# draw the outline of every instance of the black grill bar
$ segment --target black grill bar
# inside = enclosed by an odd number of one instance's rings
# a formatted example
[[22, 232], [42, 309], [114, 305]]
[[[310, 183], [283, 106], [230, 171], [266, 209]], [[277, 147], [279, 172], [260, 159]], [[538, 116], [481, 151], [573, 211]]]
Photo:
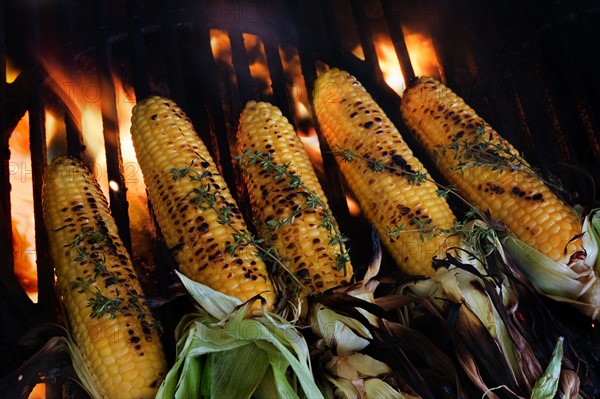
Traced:
[[236, 27], [234, 27], [228, 32], [231, 45], [232, 61], [234, 67], [239, 95], [241, 104], [244, 104], [248, 101], [257, 97], [256, 91], [254, 87], [253, 79], [250, 72], [248, 58], [244, 42], [243, 33]]
[[175, 11], [173, 8], [173, 2], [169, 0], [162, 0], [163, 20], [162, 18], [163, 32], [163, 46], [166, 50], [167, 55], [168, 75], [168, 79], [170, 91], [169, 95], [176, 103], [185, 108], [186, 104], [185, 97], [185, 93], [182, 69], [180, 57], [181, 52], [178, 45], [177, 34], [177, 30], [175, 24]]
[[264, 43], [265, 54], [273, 89], [274, 102], [279, 105], [283, 115], [287, 117], [292, 122], [292, 114], [287, 94], [286, 82], [278, 46], [276, 42], [269, 38], [265, 38]]
[[[150, 94], [150, 90], [148, 78], [148, 67], [144, 53], [145, 45], [142, 30], [142, 17], [139, 9], [140, 7], [139, 0], [127, 0], [127, 5], [129, 21], [129, 32], [130, 48], [132, 52], [132, 69], [135, 91], [138, 98], [142, 99]], [[109, 24], [105, 15], [102, 24]], [[109, 38], [106, 33], [101, 37], [107, 41]], [[107, 12], [105, 10], [99, 10], [98, 14]], [[99, 3], [104, 3], [104, 0], [99, 1]], [[102, 42], [98, 44], [102, 47]]]
[[[585, 88], [585, 84], [598, 79], [586, 79], [584, 84], [585, 74], [580, 73], [576, 60], [574, 51], [581, 50], [580, 57], [585, 54], [586, 49], [579, 47], [577, 43], [574, 49], [570, 43], [587, 42], [586, 38], [582, 35], [580, 30], [573, 31], [574, 25], [580, 23], [580, 17], [575, 20], [561, 21], [558, 16], [554, 16], [553, 20], [553, 24], [556, 28], [556, 34], [553, 40], [559, 44], [563, 72], [570, 91], [571, 97], [575, 100], [573, 105], [580, 120], [582, 129], [585, 133], [589, 145], [583, 147], [587, 150], [591, 152], [592, 157], [596, 162], [596, 166], [600, 169], [600, 143], [596, 132], [600, 131], [599, 126], [591, 110], [591, 105]], [[589, 51], [594, 52], [598, 52], [594, 45]]]
[[123, 171], [123, 165], [120, 145], [118, 119], [116, 104], [116, 95], [110, 68], [111, 46], [110, 38], [107, 33], [107, 27], [108, 21], [106, 4], [104, 0], [96, 2], [96, 16], [97, 44], [96, 51], [99, 89], [102, 97], [101, 102], [101, 109], [106, 157], [107, 174], [108, 180], [116, 182], [119, 190], [109, 189], [110, 208], [123, 243], [131, 254], [131, 239], [129, 223], [128, 204], [126, 196], [126, 188]]
[[[75, 6], [75, 0], [63, 0], [61, 3], [61, 24], [63, 25], [62, 36], [67, 54], [74, 60], [76, 53], [73, 46], [75, 33], [74, 30]], [[77, 126], [77, 124], [70, 112], [65, 111], [64, 116], [67, 144], [67, 154], [76, 158], [80, 158], [83, 156], [84, 144], [81, 131]]]
[[358, 28], [358, 32], [366, 63], [369, 71], [374, 78], [375, 81], [379, 82], [383, 82], [383, 75], [378, 60], [378, 56], [376, 52], [374, 39], [365, 7], [364, 0], [350, 0], [352, 9]]
[[[29, 108], [29, 125], [33, 205], [33, 211], [35, 223], [35, 247], [38, 283], [38, 296], [37, 311], [48, 321], [55, 320], [56, 300], [54, 288], [54, 276], [53, 267], [51, 263], [46, 230], [43, 219], [42, 198], [43, 175], [47, 160], [45, 121], [45, 111], [43, 97], [43, 85], [37, 84], [30, 89]], [[29, 8], [31, 17], [30, 24], [32, 45], [36, 48], [41, 44], [40, 19], [40, 11], [37, 4], [31, 4]], [[33, 73], [35, 81], [41, 82], [42, 78], [37, 70]], [[25, 256], [24, 252], [21, 256]]]
[[402, 16], [400, 11], [398, 2], [393, 0], [381, 0], [382, 5], [386, 19], [391, 39], [399, 61], [401, 69], [405, 82], [409, 81], [415, 77], [415, 73], [410, 58], [403, 31]]
[[217, 70], [210, 43], [210, 29], [204, 11], [201, 6], [203, 4], [199, 1], [196, 8], [197, 15], [202, 16], [197, 18], [196, 39], [197, 55], [199, 67], [201, 90], [201, 95], [206, 113], [206, 130], [200, 131], [200, 135], [205, 139], [205, 142], [210, 143], [215, 161], [221, 166], [221, 172], [226, 176], [233, 176], [233, 169], [230, 162], [221, 162], [230, 159], [230, 152], [229, 145], [227, 141], [227, 125], [225, 113], [221, 103], [221, 97], [217, 75]]
[[[318, 141], [322, 155], [327, 184], [322, 186], [326, 195], [330, 200], [332, 211], [337, 215], [340, 220], [340, 225], [344, 227], [344, 221], [348, 220], [349, 211], [343, 193], [342, 186], [335, 159], [331, 152], [330, 148], [322, 135], [320, 126], [317, 119], [313, 118], [315, 129], [318, 135]], [[298, 40], [295, 44], [298, 50], [302, 72], [312, 115], [316, 115], [314, 108], [314, 100], [312, 88], [317, 77], [316, 60], [311, 44], [306, 35], [299, 35]], [[307, 23], [301, 0], [290, 0], [288, 4], [289, 10], [289, 15], [296, 15], [296, 26], [299, 31], [307, 30]]]

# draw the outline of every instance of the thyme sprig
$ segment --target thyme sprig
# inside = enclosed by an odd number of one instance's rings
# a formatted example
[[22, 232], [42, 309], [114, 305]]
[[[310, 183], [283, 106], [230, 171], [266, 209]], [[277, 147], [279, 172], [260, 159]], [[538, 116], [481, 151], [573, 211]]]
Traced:
[[[102, 250], [105, 244], [110, 246], [106, 236], [97, 231], [92, 227], [83, 227], [80, 233], [75, 237], [74, 241], [64, 246], [76, 251], [76, 257], [71, 260], [78, 263], [84, 262], [89, 263], [93, 266], [93, 277], [84, 278], [78, 277], [70, 283], [70, 288], [80, 293], [88, 293], [87, 306], [92, 309], [89, 317], [101, 319], [105, 314], [111, 319], [115, 319], [117, 313], [134, 314], [139, 319], [144, 330], [162, 332], [162, 326], [152, 313], [147, 311], [143, 305], [143, 301], [138, 292], [132, 289], [125, 278], [121, 278], [112, 270], [107, 267], [107, 259], [105, 254]], [[104, 282], [104, 288], [114, 287], [114, 297], [106, 295], [99, 287], [99, 278]], [[88, 253], [88, 248], [92, 249]]]
[[[394, 159], [394, 154], [388, 161], [381, 159], [374, 159], [367, 156], [363, 156], [351, 150], [342, 148], [332, 154], [341, 158], [345, 162], [352, 162], [356, 160], [366, 162], [371, 170], [378, 173], [387, 172], [406, 176], [409, 183], [414, 184], [426, 182], [431, 182], [437, 186], [436, 195], [447, 199], [451, 194], [462, 202], [468, 207], [463, 221], [455, 221], [451, 228], [442, 228], [437, 225], [430, 226], [431, 220], [417, 215], [411, 218], [409, 225], [415, 227], [407, 227], [405, 222], [390, 228], [387, 233], [391, 240], [397, 240], [402, 234], [411, 233], [419, 233], [420, 241], [430, 240], [435, 237], [446, 235], [462, 235], [467, 243], [472, 247], [483, 238], [490, 235], [493, 229], [494, 233], [497, 227], [484, 228], [480, 226], [476, 227], [477, 232], [467, 226], [470, 221], [476, 218], [484, 220], [491, 226], [495, 226], [488, 214], [480, 210], [457, 192], [456, 187], [442, 185], [434, 180], [426, 173], [414, 170], [401, 159]], [[485, 248], [486, 254], [490, 248]]]
[[258, 165], [266, 172], [267, 176], [271, 176], [274, 180], [286, 179], [290, 188], [299, 189], [305, 194], [306, 199], [303, 203], [296, 206], [290, 216], [278, 220], [272, 219], [266, 222], [264, 227], [267, 232], [267, 242], [271, 241], [270, 236], [277, 230], [283, 226], [293, 224], [296, 218], [306, 210], [318, 210], [320, 218], [320, 223], [317, 227], [324, 228], [327, 232], [329, 241], [328, 245], [338, 247], [336, 258], [336, 269], [339, 271], [343, 270], [346, 276], [346, 267], [350, 260], [349, 253], [345, 246], [347, 239], [341, 233], [333, 215], [324, 201], [312, 190], [304, 183], [300, 177], [290, 170], [291, 163], [285, 163], [279, 164], [274, 161], [271, 153], [264, 153], [260, 151], [246, 150], [235, 158], [247, 166], [254, 165]]
[[[225, 248], [225, 252], [231, 255], [235, 254], [240, 248], [253, 247], [255, 250], [256, 255], [263, 259], [269, 261], [281, 269], [291, 277], [293, 283], [299, 289], [311, 292], [285, 264], [285, 260], [281, 257], [273, 246], [268, 245], [264, 239], [257, 238], [249, 231], [245, 229], [239, 229], [233, 223], [233, 219], [235, 212], [232, 204], [225, 202], [219, 203], [217, 199], [219, 195], [219, 190], [212, 185], [209, 179], [212, 174], [206, 167], [199, 165], [204, 169], [202, 172], [198, 171], [196, 163], [192, 160], [189, 165], [178, 168], [173, 168], [170, 170], [173, 180], [176, 181], [186, 177], [193, 181], [198, 183], [198, 186], [188, 193], [184, 199], [191, 196], [193, 204], [204, 210], [213, 210], [217, 215], [217, 222], [231, 229], [233, 242]], [[202, 160], [207, 163], [199, 154], [195, 154]]]
[[382, 159], [373, 159], [367, 156], [361, 155], [351, 150], [342, 148], [338, 151], [334, 151], [333, 155], [341, 158], [345, 162], [351, 162], [355, 159], [359, 159], [367, 162], [369, 168], [375, 172], [382, 172], [387, 171], [396, 174], [401, 174], [406, 176], [409, 183], [414, 184], [422, 183], [425, 181], [433, 181], [427, 174], [420, 171], [415, 171], [404, 161], [402, 157], [393, 154], [387, 162]]
[[434, 151], [434, 156], [438, 161], [447, 155], [450, 150], [452, 152], [453, 160], [456, 161], [456, 166], [449, 168], [450, 171], [457, 172], [463, 172], [468, 169], [474, 167], [482, 167], [489, 168], [493, 171], [513, 170], [541, 180], [548, 185], [562, 192], [564, 189], [557, 179], [544, 179], [538, 170], [529, 165], [513, 146], [499, 135], [494, 135], [493, 131], [486, 132], [485, 124], [481, 123], [475, 129], [474, 135], [471, 140], [464, 139], [462, 135], [455, 135], [450, 144], [442, 145], [436, 145]]

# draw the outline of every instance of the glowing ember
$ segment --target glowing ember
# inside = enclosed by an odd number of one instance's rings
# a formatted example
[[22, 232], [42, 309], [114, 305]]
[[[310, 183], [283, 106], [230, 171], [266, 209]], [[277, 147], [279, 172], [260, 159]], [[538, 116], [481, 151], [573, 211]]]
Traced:
[[6, 69], [6, 82], [8, 83], [12, 83], [18, 76], [20, 72], [12, 63], [10, 59], [7, 58], [5, 63]]
[[298, 119], [310, 119], [311, 117], [310, 113], [308, 110], [307, 106], [302, 102], [299, 101], [295, 103], [296, 114]]
[[113, 191], [118, 192], [119, 190], [119, 186], [117, 182], [112, 180], [110, 181], [109, 182], [109, 188]]

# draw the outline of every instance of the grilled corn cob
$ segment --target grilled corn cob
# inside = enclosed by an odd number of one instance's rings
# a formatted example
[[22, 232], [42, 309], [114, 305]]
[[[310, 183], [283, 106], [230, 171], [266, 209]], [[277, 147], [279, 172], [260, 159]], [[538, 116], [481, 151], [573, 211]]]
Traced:
[[576, 238], [582, 233], [581, 222], [572, 209], [558, 198], [535, 174], [520, 154], [455, 93], [436, 80], [428, 77], [422, 77], [410, 83], [403, 96], [401, 110], [406, 124], [414, 133], [429, 153], [437, 159], [441, 171], [466, 199], [482, 210], [488, 210], [493, 218], [501, 221], [521, 240], [557, 262], [569, 263], [571, 255], [579, 256], [581, 241]]
[[[263, 261], [255, 255], [255, 249], [244, 246], [236, 247], [236, 238], [248, 230], [237, 206], [205, 145], [194, 130], [191, 122], [177, 105], [169, 99], [153, 96], [137, 104], [133, 111], [131, 131], [133, 142], [156, 218], [168, 246], [172, 251], [181, 271], [190, 278], [223, 293], [245, 301], [259, 294], [266, 300], [267, 308], [271, 308], [275, 300], [275, 293]], [[261, 305], [256, 301], [255, 309]]]
[[301, 141], [291, 125], [278, 108], [268, 103], [250, 101], [241, 114], [238, 132], [238, 146], [243, 173], [260, 235], [268, 244], [273, 246], [290, 271], [296, 274], [301, 283], [313, 293], [320, 293], [348, 282], [352, 275], [352, 268], [336, 222], [328, 208], [326, 198]]
[[[437, 195], [437, 186], [431, 180], [419, 178], [425, 176], [427, 172], [419, 160], [415, 158], [396, 128], [357, 80], [347, 72], [333, 69], [321, 75], [315, 82], [315, 108], [319, 123], [329, 146], [337, 152], [340, 168], [350, 188], [356, 196], [365, 215], [376, 227], [384, 244], [392, 254], [400, 268], [407, 274], [432, 276], [434, 272], [431, 263], [433, 257], [443, 255], [451, 247], [457, 245], [457, 238], [446, 233], [452, 228], [455, 218], [445, 199]], [[396, 235], [391, 234], [393, 229], [400, 232]]]
[[87, 168], [75, 158], [63, 157], [55, 160], [45, 171], [43, 187], [43, 209], [55, 271], [75, 342], [81, 353], [86, 367], [95, 378], [95, 386], [103, 397], [141, 398], [153, 397], [166, 372], [166, 363], [157, 329], [158, 325], [143, 300], [143, 294], [129, 256], [118, 235], [116, 225], [110, 214], [107, 201]]

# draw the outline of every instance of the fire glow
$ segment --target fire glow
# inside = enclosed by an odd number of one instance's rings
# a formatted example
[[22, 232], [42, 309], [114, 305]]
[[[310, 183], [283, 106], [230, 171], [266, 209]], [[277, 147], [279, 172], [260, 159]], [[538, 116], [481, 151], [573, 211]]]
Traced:
[[[15, 273], [22, 287], [33, 301], [37, 302], [37, 274], [35, 246], [35, 222], [33, 214], [33, 194], [31, 156], [29, 148], [29, 118], [27, 112], [10, 135], [9, 143], [10, 150], [11, 208], [13, 240], [14, 265]], [[124, 190], [114, 181], [109, 182], [106, 172], [106, 158], [104, 147], [103, 125], [101, 107], [103, 101], [100, 86], [92, 76], [79, 76], [67, 73], [65, 68], [58, 61], [42, 58], [42, 62], [50, 79], [50, 86], [65, 105], [83, 139], [83, 157], [94, 172], [104, 193], [108, 197], [109, 190], [116, 191]], [[132, 109], [136, 100], [132, 91], [127, 91], [117, 78], [113, 82], [115, 89], [119, 131], [124, 175], [132, 229], [139, 229], [143, 227], [143, 231], [135, 231], [136, 242], [134, 253], [147, 251], [151, 246], [147, 244], [151, 239], [150, 219], [144, 182], [135, 155], [130, 133]], [[66, 147], [66, 129], [64, 121], [46, 108], [45, 115], [45, 127], [48, 152], [48, 162], [52, 161], [53, 156], [64, 155]], [[7, 66], [7, 81], [13, 81], [20, 72]]]
[[[404, 32], [404, 36], [407, 48], [413, 69], [416, 76], [420, 76], [424, 75], [439, 78], [439, 62], [431, 38], [419, 33]], [[394, 46], [391, 40], [388, 36], [381, 35], [376, 38], [375, 45], [378, 62], [386, 82], [398, 95], [402, 95], [405, 88], [406, 84]], [[353, 54], [359, 58], [364, 59], [363, 48], [359, 45], [352, 50]]]
[[[20, 284], [32, 301], [37, 303], [38, 295], [37, 282], [35, 222], [34, 215], [31, 154], [29, 144], [30, 131], [29, 114], [26, 112], [10, 135], [8, 144], [11, 154], [9, 162], [9, 173], [11, 188], [11, 209], [14, 265], [15, 274]], [[45, 125], [47, 144], [51, 142], [58, 131], [65, 128], [51, 111], [45, 111]], [[7, 82], [13, 82], [20, 72], [7, 61]]]
[[[125, 191], [129, 205], [130, 226], [136, 242], [133, 246], [134, 256], [145, 258], [144, 254], [151, 245], [153, 232], [146, 227], [151, 225], [144, 182], [138, 166], [130, 136], [131, 112], [136, 100], [132, 90], [127, 90], [118, 79], [112, 78], [115, 91], [121, 153], [123, 161], [123, 174], [126, 187], [120, 187], [117, 182], [108, 180], [101, 108], [104, 99], [97, 78], [91, 73], [71, 73], [57, 60], [41, 57], [41, 62], [48, 73], [50, 86], [65, 105], [83, 140], [82, 156], [93, 169], [104, 193]], [[29, 123], [27, 113], [12, 133], [9, 144], [11, 151], [11, 202], [19, 206], [12, 206], [15, 272], [21, 284], [32, 300], [37, 301], [37, 279], [35, 245], [35, 221], [33, 215], [33, 194], [31, 178], [31, 157], [29, 149]], [[280, 47], [279, 52], [286, 77], [295, 126], [317, 174], [324, 175], [322, 157], [308, 102], [307, 90], [296, 49]], [[431, 40], [421, 34], [404, 32], [410, 57], [416, 74], [438, 76], [438, 62]], [[257, 35], [244, 34], [243, 38], [251, 75], [261, 86], [263, 95], [272, 95], [272, 88], [263, 43]], [[389, 37], [377, 36], [376, 48], [380, 66], [387, 83], [400, 95], [404, 89], [405, 83], [393, 45]], [[66, 129], [63, 117], [46, 109], [45, 118], [46, 136], [50, 162], [53, 156], [62, 155], [66, 146]], [[237, 84], [232, 63], [231, 43], [227, 32], [214, 29], [210, 32], [213, 57], [227, 66], [233, 86]], [[19, 72], [7, 63], [7, 82], [13, 82]], [[349, 196], [347, 202], [352, 214], [357, 216], [361, 210]], [[353, 52], [361, 57], [361, 47], [357, 46]]]

